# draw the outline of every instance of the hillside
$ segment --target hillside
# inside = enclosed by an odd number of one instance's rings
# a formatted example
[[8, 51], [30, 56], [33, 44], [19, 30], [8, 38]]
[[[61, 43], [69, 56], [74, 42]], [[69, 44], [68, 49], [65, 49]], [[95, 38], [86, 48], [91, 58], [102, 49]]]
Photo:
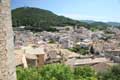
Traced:
[[61, 26], [63, 27], [69, 25], [76, 26], [74, 25], [82, 26], [86, 27], [90, 29], [92, 28], [92, 30], [95, 29], [103, 30], [107, 28], [105, 27], [112, 26], [106, 23], [93, 21], [92, 22], [88, 21], [81, 21], [75, 20], [62, 16], [57, 15], [54, 13], [50, 11], [42, 9], [30, 7], [20, 7], [22, 8], [17, 8], [13, 10], [12, 11], [12, 17], [13, 27], [26, 26], [25, 29], [35, 31], [41, 31], [45, 30], [50, 31], [55, 31], [57, 30], [52, 27], [55, 26]]
[[79, 21], [70, 19], [71, 18], [67, 18], [63, 16], [59, 16], [50, 11], [37, 8], [27, 7], [20, 7], [22, 8], [18, 8], [13, 10], [12, 11], [13, 27], [26, 26], [30, 26], [26, 28], [29, 29], [45, 30], [49, 28], [51, 28], [51, 26], [59, 26], [74, 25], [79, 24], [84, 25], [84, 23], [81, 24]]
[[89, 20], [80, 20], [81, 22], [85, 22], [89, 24], [96, 22], [97, 21]]
[[108, 22], [109, 25], [114, 26], [120, 26], [120, 23], [118, 22]]
[[[117, 27], [119, 28], [120, 26], [120, 22], [101, 22], [104, 23], [110, 26]], [[98, 21], [88, 20], [81, 20], [79, 21], [83, 22], [90, 24], [95, 23], [97, 22], [98, 24]]]

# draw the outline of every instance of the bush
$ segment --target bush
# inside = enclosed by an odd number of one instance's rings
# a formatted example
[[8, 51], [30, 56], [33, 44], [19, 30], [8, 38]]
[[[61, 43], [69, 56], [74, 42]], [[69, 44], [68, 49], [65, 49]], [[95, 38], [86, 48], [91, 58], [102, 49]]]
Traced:
[[42, 68], [40, 72], [41, 72], [41, 76], [43, 77], [43, 80], [49, 80], [51, 78], [55, 80], [73, 80], [73, 76], [71, 68], [65, 65], [61, 64], [54, 64], [50, 65], [47, 65]]
[[62, 64], [50, 64], [48, 65], [43, 66], [45, 67], [39, 68], [31, 68], [25, 69], [21, 68], [17, 68], [17, 80], [96, 80], [96, 76], [94, 70], [91, 68], [87, 66], [83, 67], [79, 67], [71, 69], [69, 66]]
[[101, 73], [99, 73], [98, 78], [100, 80], [120, 80], [120, 65], [116, 65], [118, 66], [113, 66], [112, 68], [105, 72]]
[[94, 70], [88, 66], [84, 66], [82, 67], [76, 67], [74, 70], [75, 79], [78, 80], [97, 80], [97, 78]]
[[28, 68], [30, 69], [17, 68], [17, 80], [41, 80], [41, 75], [39, 73], [37, 68]]
[[28, 68], [30, 69], [17, 68], [17, 80], [74, 80], [73, 77], [73, 73], [70, 67], [67, 66], [62, 64], [50, 64], [52, 65], [47, 65], [42, 68]]

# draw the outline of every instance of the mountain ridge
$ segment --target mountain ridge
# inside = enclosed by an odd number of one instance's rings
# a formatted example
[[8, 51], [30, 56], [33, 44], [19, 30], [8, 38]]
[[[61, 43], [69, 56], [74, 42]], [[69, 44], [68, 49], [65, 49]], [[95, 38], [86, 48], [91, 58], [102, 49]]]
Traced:
[[[30, 7], [22, 7], [14, 9], [12, 11], [12, 21], [13, 27], [26, 26], [25, 29], [30, 30], [37, 31], [41, 31], [45, 30], [50, 31], [55, 31], [55, 28], [52, 27], [57, 26], [63, 27], [66, 26], [83, 26], [90, 29], [91, 28], [93, 29], [94, 28], [102, 30], [106, 29], [106, 27], [113, 26], [113, 22], [112, 24], [103, 22], [100, 22], [88, 20], [84, 21], [86, 20], [74, 20], [70, 18], [64, 16], [60, 16], [56, 14], [51, 11], [38, 8]], [[115, 23], [114, 24], [115, 26]]]

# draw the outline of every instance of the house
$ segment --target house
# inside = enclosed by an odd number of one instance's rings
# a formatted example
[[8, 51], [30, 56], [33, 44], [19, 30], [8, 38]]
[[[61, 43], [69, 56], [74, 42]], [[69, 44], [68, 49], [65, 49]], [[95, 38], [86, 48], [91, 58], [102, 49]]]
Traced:
[[48, 64], [52, 63], [56, 63], [60, 62], [61, 58], [62, 57], [58, 54], [60, 54], [60, 50], [61, 46], [57, 44], [48, 44], [46, 48], [45, 46], [45, 53], [47, 54], [47, 58], [45, 63]]
[[[38, 67], [43, 66], [45, 61], [45, 55], [46, 57], [44, 50], [44, 48], [42, 47], [37, 46], [33, 44], [32, 46], [32, 44], [26, 47], [22, 47], [22, 48], [24, 51], [26, 56], [31, 55], [37, 56], [36, 57], [37, 59], [33, 66], [36, 65]], [[28, 58], [29, 62], [32, 62], [29, 60]], [[30, 57], [30, 59], [31, 59], [31, 58]]]
[[74, 31], [78, 36], [79, 34], [79, 39], [82, 40], [87, 39], [91, 39], [92, 33], [91, 31], [84, 27], [82, 27], [78, 28], [78, 29]]
[[96, 31], [98, 32], [93, 32], [91, 36], [92, 40], [96, 41], [102, 38], [104, 38], [104, 32], [102, 31]]
[[71, 36], [67, 35], [68, 36], [62, 37], [59, 39], [59, 43], [61, 44], [63, 48], [72, 48], [74, 45], [74, 40]]
[[33, 42], [34, 37], [32, 32], [28, 31], [14, 31], [14, 41], [15, 47], [19, 45], [20, 46], [27, 46], [28, 44], [32, 44]]
[[92, 40], [89, 39], [85, 39], [85, 40], [78, 42], [75, 44], [81, 47], [89, 47], [93, 44]]
[[106, 57], [108, 57], [116, 63], [120, 63], [120, 49], [119, 48], [117, 49], [110, 50], [112, 49], [108, 50], [106, 50], [105, 53]]
[[44, 50], [42, 47], [40, 47], [33, 45], [28, 45], [30, 46], [23, 47], [20, 49], [15, 49], [15, 52], [14, 50], [16, 57], [16, 66], [21, 66], [26, 67], [33, 66], [40, 67], [44, 65], [46, 57]]
[[63, 62], [70, 58], [75, 58], [80, 57], [79, 54], [72, 52], [66, 49], [62, 49], [61, 45], [59, 44], [48, 44], [48, 47], [46, 47], [46, 51], [45, 49], [47, 56], [46, 64], [47, 63], [60, 63], [62, 61]]

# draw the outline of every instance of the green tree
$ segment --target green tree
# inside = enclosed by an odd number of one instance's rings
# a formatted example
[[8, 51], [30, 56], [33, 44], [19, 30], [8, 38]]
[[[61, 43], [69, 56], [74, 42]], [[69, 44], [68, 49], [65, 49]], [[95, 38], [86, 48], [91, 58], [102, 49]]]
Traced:
[[53, 64], [51, 65], [47, 65], [42, 68], [40, 72], [43, 80], [48, 80], [52, 79], [57, 80], [75, 80], [73, 78], [73, 74], [71, 68], [63, 64]]
[[85, 66], [81, 67], [76, 67], [74, 70], [75, 80], [97, 80], [96, 74], [94, 70], [88, 66]]

